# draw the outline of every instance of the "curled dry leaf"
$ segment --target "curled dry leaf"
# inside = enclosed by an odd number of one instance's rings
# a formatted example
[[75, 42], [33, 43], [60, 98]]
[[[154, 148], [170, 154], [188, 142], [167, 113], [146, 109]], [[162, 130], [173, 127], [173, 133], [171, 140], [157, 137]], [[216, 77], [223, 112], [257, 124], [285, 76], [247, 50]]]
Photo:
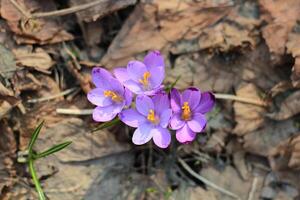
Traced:
[[38, 48], [33, 51], [32, 52], [31, 48], [17, 48], [19, 49], [14, 49], [13, 52], [14, 53], [16, 58], [16, 62], [21, 64], [21, 65], [34, 68], [39, 71], [49, 73], [49, 71], [48, 70], [53, 66], [54, 62], [51, 58], [49, 54], [44, 50], [42, 48]]
[[[237, 123], [237, 124], [233, 131], [236, 135], [242, 136], [250, 132], [255, 130], [263, 125], [264, 121], [263, 113], [265, 112], [265, 108], [259, 106], [247, 104], [239, 102], [234, 102], [233, 107], [234, 107], [235, 115], [235, 119]], [[259, 90], [254, 84], [250, 83], [240, 87], [236, 92], [236, 95], [245, 98], [254, 99], [252, 100], [262, 101], [262, 100], [259, 95]]]
[[[7, 23], [12, 31], [16, 34], [15, 39], [17, 43], [36, 44], [47, 44], [56, 43], [73, 39], [73, 36], [62, 28], [55, 19], [31, 19], [26, 22], [22, 21], [23, 16], [16, 7], [12, 4], [10, 0], [3, 0], [0, 7], [1, 11], [1, 16], [8, 21]], [[42, 1], [44, 2], [29, 0], [17, 0], [17, 4], [18, 3], [25, 8], [24, 9], [30, 12], [38, 10], [42, 11], [55, 10], [55, 4], [51, 1]]]
[[281, 103], [279, 112], [266, 115], [269, 117], [276, 120], [285, 120], [299, 113], [300, 111], [300, 91], [297, 91], [290, 95]]
[[269, 159], [271, 163], [272, 168], [279, 171], [281, 170], [294, 169], [299, 170], [300, 168], [300, 133], [298, 133], [298, 134], [282, 142], [271, 150], [270, 152]]

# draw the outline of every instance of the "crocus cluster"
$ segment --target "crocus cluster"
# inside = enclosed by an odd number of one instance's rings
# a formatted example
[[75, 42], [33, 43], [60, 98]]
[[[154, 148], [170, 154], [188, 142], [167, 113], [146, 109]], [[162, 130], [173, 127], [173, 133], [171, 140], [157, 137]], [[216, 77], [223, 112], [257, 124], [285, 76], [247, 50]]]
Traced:
[[97, 106], [93, 112], [93, 119], [98, 122], [106, 122], [111, 120], [118, 116], [120, 120], [130, 127], [136, 128], [132, 138], [133, 143], [137, 145], [142, 145], [148, 142], [152, 139], [157, 146], [161, 148], [167, 148], [171, 141], [171, 135], [170, 130], [176, 130], [176, 139], [181, 143], [188, 143], [194, 140], [197, 134], [201, 132], [205, 129], [207, 121], [204, 115], [211, 110], [215, 103], [214, 95], [210, 92], [205, 92], [201, 93], [199, 89], [192, 87], [185, 90], [181, 93], [175, 88], [171, 88], [170, 92], [166, 92], [162, 84], [165, 76], [165, 66], [163, 56], [157, 51], [152, 51], [146, 55], [143, 62], [139, 61], [130, 61], [126, 67], [122, 68], [116, 68], [112, 74], [103, 68], [95, 67], [92, 71], [92, 80], [96, 88], [90, 91], [87, 96], [88, 100], [92, 103]]

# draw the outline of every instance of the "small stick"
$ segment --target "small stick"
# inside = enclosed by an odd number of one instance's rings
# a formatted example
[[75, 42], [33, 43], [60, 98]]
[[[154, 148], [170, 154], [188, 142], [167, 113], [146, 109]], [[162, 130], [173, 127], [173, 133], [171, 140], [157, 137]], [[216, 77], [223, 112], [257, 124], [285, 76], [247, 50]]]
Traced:
[[216, 93], [214, 94], [217, 100], [218, 99], [232, 100], [241, 102], [255, 105], [260, 106], [266, 107], [267, 105], [267, 103], [263, 101], [254, 99], [247, 98], [234, 95], [228, 94], [224, 94]]
[[91, 115], [93, 113], [93, 109], [69, 109], [61, 108], [57, 108], [56, 111], [59, 114], [75, 115]]
[[255, 176], [252, 183], [251, 190], [248, 197], [248, 200], [252, 200], [254, 196], [254, 194], [256, 190], [258, 180], [259, 179]]
[[76, 90], [78, 88], [72, 88], [68, 89], [60, 93], [53, 95], [45, 97], [35, 99], [31, 99], [26, 102], [30, 103], [34, 103], [41, 102], [57, 98], [63, 96], [64, 96]]
[[191, 175], [198, 179], [207, 185], [217, 190], [222, 193], [232, 197], [236, 199], [242, 199], [235, 194], [211, 182], [207, 179], [201, 176], [191, 169], [186, 163], [183, 159], [179, 158], [178, 159], [179, 163], [181, 164], [184, 169], [188, 171]]

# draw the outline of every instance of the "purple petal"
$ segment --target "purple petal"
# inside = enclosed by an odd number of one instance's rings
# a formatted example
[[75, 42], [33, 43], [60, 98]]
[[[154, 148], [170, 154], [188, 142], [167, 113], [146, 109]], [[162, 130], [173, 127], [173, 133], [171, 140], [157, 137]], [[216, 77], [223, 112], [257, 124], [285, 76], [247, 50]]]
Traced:
[[143, 91], [142, 93], [148, 96], [152, 96], [159, 93], [163, 90], [164, 86], [162, 84], [161, 86], [152, 90], [147, 91]]
[[103, 107], [110, 105], [113, 103], [111, 99], [107, 97], [104, 96], [104, 90], [101, 88], [96, 88], [92, 90], [87, 94], [87, 99], [92, 103], [95, 105]]
[[167, 94], [158, 94], [154, 96], [153, 97], [152, 99], [154, 104], [155, 110], [155, 112], [158, 114], [160, 114], [165, 110], [169, 108], [170, 108], [170, 106], [169, 99]]
[[152, 136], [151, 129], [152, 129], [151, 125], [147, 123], [144, 123], [140, 125], [135, 131], [132, 138], [132, 142], [137, 145], [141, 145], [146, 143], [151, 140]]
[[133, 95], [131, 91], [129, 89], [125, 88], [124, 93], [125, 100], [125, 104], [126, 106], [130, 106], [132, 102]]
[[104, 107], [96, 107], [93, 112], [93, 119], [98, 122], [104, 122], [112, 120], [122, 109], [124, 106], [124, 104], [114, 104]]
[[176, 130], [180, 129], [181, 128], [185, 125], [185, 121], [181, 119], [181, 114], [179, 113], [174, 113], [170, 121], [170, 123], [171, 129]]
[[199, 90], [195, 88], [191, 88], [186, 90], [182, 93], [182, 101], [184, 102], [188, 102], [191, 109], [192, 110], [196, 108], [199, 104], [201, 96], [201, 94]]
[[151, 87], [154, 88], [155, 88], [159, 87], [162, 83], [165, 76], [165, 74], [164, 67], [152, 67], [149, 72], [150, 72], [151, 75], [149, 79]]
[[187, 124], [185, 125], [180, 129], [176, 131], [176, 139], [181, 143], [185, 143], [190, 142], [194, 140], [196, 136], [196, 133], [191, 130], [188, 126]]
[[171, 141], [171, 136], [169, 131], [167, 130], [169, 129], [159, 127], [158, 128], [152, 129], [151, 132], [153, 136], [153, 140], [156, 145], [161, 148], [167, 148], [169, 145]]
[[116, 92], [120, 95], [123, 95], [124, 91], [124, 88], [122, 84], [115, 78], [110, 78], [108, 81], [110, 86], [110, 90], [114, 91], [112, 92]]
[[96, 87], [98, 87], [104, 89], [109, 90], [111, 89], [109, 81], [112, 77], [111, 73], [104, 69], [99, 67], [94, 67], [92, 71], [92, 80]]
[[145, 116], [144, 116], [139, 113], [134, 109], [126, 109], [128, 110], [123, 110], [119, 115], [120, 120], [129, 126], [133, 127], [137, 127], [141, 124], [142, 124], [147, 121], [146, 120]]
[[132, 80], [128, 80], [123, 83], [126, 88], [127, 88], [132, 92], [136, 94], [143, 94], [143, 90], [141, 86], [141, 85], [136, 82]]
[[199, 105], [196, 107], [194, 112], [198, 112], [204, 114], [210, 111], [211, 111], [215, 104], [215, 95], [214, 97], [213, 93], [209, 92], [205, 92], [201, 94], [201, 99]]
[[160, 126], [164, 128], [166, 128], [168, 126], [170, 119], [172, 115], [172, 110], [170, 109], [166, 109], [161, 113], [160, 118]]
[[127, 69], [125, 68], [117, 68], [115, 69], [114, 70], [114, 74], [117, 79], [122, 83], [128, 80], [129, 80], [129, 76], [127, 72]]
[[130, 61], [127, 66], [127, 72], [128, 74], [131, 79], [137, 82], [139, 82], [139, 80], [143, 78], [143, 74], [148, 71], [147, 70], [147, 69], [145, 65], [145, 64], [139, 61]]
[[204, 115], [199, 113], [195, 113], [193, 116], [192, 120], [188, 121], [187, 123], [190, 129], [195, 132], [201, 132], [205, 127], [207, 122], [205, 117]]
[[150, 97], [143, 95], [138, 95], [136, 98], [136, 108], [138, 112], [145, 116], [147, 116], [149, 112], [151, 109], [154, 110], [154, 105], [152, 99]]
[[162, 55], [161, 55], [159, 51], [152, 51], [148, 53], [144, 58], [144, 62], [147, 67], [149, 70], [153, 67], [162, 67], [166, 66], [164, 64], [164, 59]]
[[181, 109], [182, 105], [181, 107], [182, 101], [181, 96], [178, 90], [174, 88], [173, 88], [170, 93], [170, 101], [171, 107], [174, 112], [181, 112]]

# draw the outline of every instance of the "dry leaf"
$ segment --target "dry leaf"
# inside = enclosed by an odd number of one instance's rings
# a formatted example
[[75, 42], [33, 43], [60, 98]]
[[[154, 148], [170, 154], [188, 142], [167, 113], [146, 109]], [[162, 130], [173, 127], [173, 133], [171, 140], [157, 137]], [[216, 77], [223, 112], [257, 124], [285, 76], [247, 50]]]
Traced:
[[201, 29], [210, 25], [216, 22], [226, 15], [229, 9], [225, 7], [217, 8], [205, 8], [202, 2], [171, 2], [167, 0], [156, 0], [150, 3], [143, 3], [139, 4], [124, 24], [122, 28], [111, 44], [106, 54], [101, 61], [102, 64], [110, 68], [116, 66], [121, 66], [126, 65], [129, 60], [134, 56], [144, 51], [155, 49], [161, 50], [164, 46], [168, 44], [184, 38], [194, 27]]
[[4, 75], [4, 77], [11, 78], [13, 74], [16, 69], [16, 66], [14, 56], [10, 51], [1, 44], [0, 45], [0, 74]]
[[286, 43], [288, 39], [288, 34], [292, 29], [300, 15], [299, 16], [300, 2], [297, 0], [288, 0], [284, 1], [274, 0], [261, 0], [259, 1], [262, 6], [271, 16], [272, 20], [263, 30], [263, 35], [269, 47], [271, 52], [281, 55], [285, 52]]
[[297, 83], [300, 79], [300, 50], [299, 46], [300, 38], [300, 34], [298, 33], [290, 33], [289, 36], [288, 41], [286, 45], [287, 49], [287, 52], [292, 54], [295, 59], [295, 63], [292, 70], [292, 79], [294, 82], [294, 86], [298, 85], [299, 86]]
[[186, 195], [187, 194], [191, 195], [189, 196], [189, 200], [217, 200], [217, 199], [213, 192], [209, 190], [206, 190], [200, 187], [196, 187], [194, 188], [190, 188], [186, 191]]
[[285, 120], [296, 115], [300, 112], [300, 91], [297, 91], [290, 95], [281, 103], [279, 112], [266, 115], [269, 117], [276, 120]]
[[[78, 16], [79, 21], [87, 21], [85, 22], [95, 21], [99, 18], [103, 17], [108, 14], [109, 14], [118, 10], [134, 4], [136, 3], [136, 0], [102, 0], [102, 2], [101, 2], [89, 9], [84, 10], [80, 12], [76, 12], [77, 18]], [[92, 0], [71, 0], [70, 3], [71, 6], [76, 6], [89, 4], [95, 2]]]
[[[263, 113], [266, 112], [264, 108], [260, 106], [243, 103], [236, 101], [233, 105], [235, 113], [235, 119], [237, 123], [236, 127], [234, 128], [233, 133], [238, 134], [236, 135], [242, 136], [257, 129], [263, 125], [264, 121]], [[236, 92], [237, 96], [244, 97], [242, 98], [247, 98], [259, 101], [263, 100], [260, 98], [258, 88], [253, 84], [247, 84], [245, 85], [240, 87]]]
[[[2, 0], [0, 8], [1, 8], [1, 14], [3, 18], [7, 20], [7, 24], [8, 24], [10, 28], [16, 35], [15, 39], [17, 43], [37, 44], [43, 44], [56, 43], [73, 39], [72, 35], [64, 30], [57, 22], [56, 20], [52, 19], [31, 19], [23, 26], [21, 26], [22, 20], [21, 21], [22, 15], [9, 0]], [[25, 1], [23, 0], [17, 0], [18, 3], [24, 7], [24, 9], [30, 12], [37, 10], [42, 11], [47, 11], [55, 9], [55, 4], [51, 1], [44, 1], [42, 2], [30, 0]]]
[[262, 128], [259, 129], [243, 136], [245, 137], [243, 138], [244, 142], [243, 146], [245, 150], [254, 154], [256, 154], [264, 156], [268, 156], [272, 148], [293, 135], [294, 135], [297, 130], [297, 128], [294, 123], [293, 120], [277, 121], [266, 120]]

